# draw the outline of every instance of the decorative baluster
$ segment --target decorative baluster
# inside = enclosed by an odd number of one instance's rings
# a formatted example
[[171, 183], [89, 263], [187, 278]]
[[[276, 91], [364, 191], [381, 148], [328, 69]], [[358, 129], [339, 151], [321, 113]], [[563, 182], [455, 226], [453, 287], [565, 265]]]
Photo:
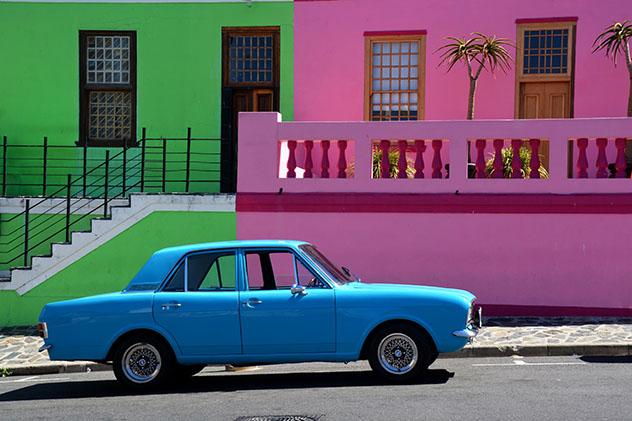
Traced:
[[607, 168], [608, 164], [606, 154], [606, 150], [608, 139], [606, 138], [597, 138], [596, 143], [598, 150], [598, 154], [596, 162], [596, 166], [597, 170], [596, 175], [597, 178], [608, 178], [608, 170]]
[[407, 161], [406, 157], [407, 141], [405, 140], [399, 140], [398, 143], [399, 156], [398, 163], [398, 178], [403, 179], [407, 178]]
[[588, 162], [587, 158], [586, 151], [588, 144], [588, 138], [578, 138], [576, 141], [579, 152], [577, 163], [577, 178], [588, 178], [588, 171], [587, 173], [588, 166]]
[[329, 178], [329, 163], [328, 152], [330, 145], [330, 141], [326, 140], [321, 141], [322, 156], [321, 167], [321, 178]]
[[339, 140], [337, 143], [339, 151], [338, 168], [338, 178], [346, 178], [346, 174], [347, 164], [345, 153], [347, 146], [347, 140]]
[[297, 141], [288, 141], [287, 144], [289, 150], [289, 154], [287, 162], [287, 178], [296, 178], [295, 167], [296, 169], [296, 163], [295, 152], [297, 145]]
[[625, 154], [624, 150], [626, 145], [626, 138], [615, 138], [615, 146], [617, 150], [615, 165], [616, 171], [615, 178], [626, 178], [626, 165]]
[[423, 158], [423, 153], [425, 152], [426, 148], [424, 140], [415, 140], [416, 155], [415, 164], [415, 178], [424, 178], [424, 173], [423, 173], [425, 166]]
[[504, 139], [494, 139], [493, 143], [494, 151], [494, 158], [493, 165], [494, 173], [493, 178], [504, 178], [504, 166], [502, 153], [502, 149], [504, 145]]
[[313, 168], [312, 153], [313, 145], [313, 141], [309, 140], [304, 142], [305, 151], [306, 151], [304, 166], [305, 167], [304, 178], [313, 178], [313, 174], [312, 170]]
[[486, 177], [485, 173], [486, 165], [484, 157], [484, 152], [486, 145], [486, 139], [476, 139], [475, 146], [477, 150], [477, 156], [475, 165], [476, 171], [476, 178], [484, 178]]
[[530, 174], [529, 178], [534, 179], [539, 179], [540, 177], [539, 170], [541, 163], [540, 164], [539, 153], [540, 139], [530, 139], [529, 143], [531, 150], [531, 157], [529, 165], [530, 169]]
[[433, 171], [432, 174], [432, 178], [442, 178], [442, 164], [440, 152], [442, 147], [442, 140], [432, 140], [432, 147], [434, 152], [433, 156], [432, 167]]
[[380, 166], [381, 170], [381, 178], [390, 178], [390, 162], [389, 158], [390, 140], [383, 140], [380, 142], [381, 158]]
[[512, 154], [512, 158], [511, 165], [512, 171], [511, 178], [514, 179], [522, 178], [522, 163], [520, 157], [520, 150], [522, 143], [522, 139], [511, 139]]

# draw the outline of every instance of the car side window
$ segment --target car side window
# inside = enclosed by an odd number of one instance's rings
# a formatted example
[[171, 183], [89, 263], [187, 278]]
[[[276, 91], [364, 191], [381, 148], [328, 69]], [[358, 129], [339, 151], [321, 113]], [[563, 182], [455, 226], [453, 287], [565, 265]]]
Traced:
[[248, 281], [248, 286], [250, 290], [262, 290], [289, 289], [296, 283], [304, 286], [308, 288], [326, 288], [327, 286], [290, 252], [280, 251], [256, 251], [256, 252], [246, 252], [246, 269]]
[[235, 290], [236, 281], [235, 264], [235, 254], [231, 252], [224, 252], [220, 253], [204, 253], [191, 255], [187, 259], [187, 274], [188, 282], [187, 287], [188, 291], [231, 291]]
[[187, 256], [179, 265], [163, 289], [164, 292], [183, 292], [185, 289], [185, 274], [187, 279], [187, 291], [234, 291], [236, 285], [235, 256], [234, 252], [215, 252], [213, 253], [200, 253]]
[[173, 274], [165, 287], [162, 291], [169, 292], [184, 292], [184, 267], [186, 259], [181, 262], [176, 270]]

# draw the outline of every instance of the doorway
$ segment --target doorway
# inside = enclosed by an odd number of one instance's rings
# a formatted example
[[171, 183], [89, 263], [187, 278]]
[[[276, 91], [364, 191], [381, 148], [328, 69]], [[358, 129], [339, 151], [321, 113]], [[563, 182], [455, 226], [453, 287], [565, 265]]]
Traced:
[[236, 192], [237, 182], [238, 120], [238, 112], [264, 112], [279, 111], [279, 27], [231, 27], [222, 29], [222, 117], [221, 162], [220, 169], [221, 177], [220, 188], [222, 192], [231, 193]]

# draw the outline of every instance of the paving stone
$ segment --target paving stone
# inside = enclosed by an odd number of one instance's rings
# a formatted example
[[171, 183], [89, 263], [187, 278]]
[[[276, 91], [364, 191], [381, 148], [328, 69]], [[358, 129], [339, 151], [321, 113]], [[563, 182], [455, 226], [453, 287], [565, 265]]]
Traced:
[[[472, 344], [468, 345], [461, 351], [444, 355], [450, 357], [521, 355], [526, 356], [565, 355], [632, 355], [632, 318], [607, 318], [585, 317], [576, 318], [562, 317], [545, 318], [531, 317], [504, 317], [502, 318], [484, 318], [483, 328]], [[37, 336], [37, 329], [31, 326], [0, 329], [0, 368], [10, 368], [14, 373], [35, 374], [83, 371], [89, 368], [103, 370], [110, 368], [106, 365], [83, 362], [50, 362], [47, 352], [38, 353], [39, 347], [43, 344], [43, 340]]]

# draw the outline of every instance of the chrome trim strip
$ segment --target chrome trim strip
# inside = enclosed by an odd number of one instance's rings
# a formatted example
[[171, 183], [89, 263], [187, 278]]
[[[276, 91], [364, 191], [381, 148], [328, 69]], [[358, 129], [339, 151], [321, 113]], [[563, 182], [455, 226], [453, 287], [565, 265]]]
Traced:
[[46, 351], [52, 348], [52, 345], [50, 344], [46, 344], [42, 346], [38, 349], [38, 352], [41, 352]]

